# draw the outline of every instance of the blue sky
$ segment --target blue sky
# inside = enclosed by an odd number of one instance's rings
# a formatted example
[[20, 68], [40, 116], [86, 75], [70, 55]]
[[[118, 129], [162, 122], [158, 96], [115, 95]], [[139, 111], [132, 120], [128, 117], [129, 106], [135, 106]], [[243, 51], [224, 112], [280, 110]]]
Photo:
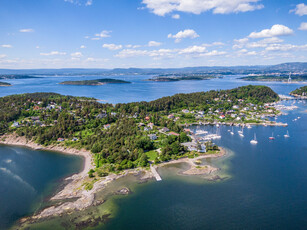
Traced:
[[284, 62], [307, 61], [307, 3], [301, 0], [155, 0], [46, 0], [42, 1], [34, 0], [1, 0], [0, 5], [0, 68], [75, 68], [162, 67], [209, 66], [275, 64]]

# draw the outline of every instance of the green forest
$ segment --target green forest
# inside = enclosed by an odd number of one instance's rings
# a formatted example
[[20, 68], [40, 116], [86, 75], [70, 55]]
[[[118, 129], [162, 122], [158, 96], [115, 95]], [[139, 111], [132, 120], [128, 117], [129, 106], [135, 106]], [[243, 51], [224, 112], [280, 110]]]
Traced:
[[58, 84], [71, 85], [96, 85], [111, 84], [128, 83], [132, 83], [127, 81], [115, 79], [111, 79], [105, 78], [107, 79], [99, 79], [91, 80], [73, 81], [65, 81]]
[[[69, 147], [80, 149], [85, 148], [93, 153], [98, 172], [102, 175], [112, 172], [140, 166], [144, 167], [148, 166], [148, 157], [146, 153], [153, 150], [160, 150], [159, 158], [155, 158], [156, 162], [175, 159], [184, 155], [188, 151], [180, 143], [192, 140], [180, 124], [175, 120], [167, 118], [170, 113], [180, 112], [184, 109], [195, 110], [202, 110], [206, 113], [212, 109], [218, 108], [225, 111], [237, 103], [244, 107], [253, 102], [253, 106], [276, 101], [279, 99], [278, 95], [267, 86], [254, 86], [250, 85], [229, 90], [221, 90], [183, 94], [178, 94], [148, 102], [121, 103], [116, 105], [99, 103], [91, 98], [65, 96], [54, 93], [38, 93], [13, 95], [0, 98], [0, 135], [14, 132], [38, 143], [46, 146], [56, 144], [63, 144]], [[149, 135], [156, 135], [158, 138], [151, 139]]]
[[304, 87], [301, 87], [295, 90], [290, 93], [292, 95], [307, 96], [307, 86], [302, 86]]

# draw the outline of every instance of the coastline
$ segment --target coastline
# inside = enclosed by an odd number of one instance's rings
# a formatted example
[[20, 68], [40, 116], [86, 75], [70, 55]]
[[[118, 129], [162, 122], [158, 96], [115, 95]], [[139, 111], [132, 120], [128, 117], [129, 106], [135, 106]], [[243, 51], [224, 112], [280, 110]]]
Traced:
[[[58, 152], [64, 154], [82, 156], [84, 159], [84, 165], [82, 170], [78, 173], [62, 179], [67, 182], [62, 189], [52, 196], [49, 200], [55, 203], [51, 206], [45, 208], [31, 216], [20, 219], [18, 222], [21, 227], [24, 224], [34, 223], [38, 221], [62, 215], [74, 211], [81, 211], [93, 205], [97, 205], [99, 202], [103, 203], [104, 201], [95, 201], [95, 194], [106, 186], [110, 182], [130, 174], [137, 175], [144, 174], [140, 178], [141, 181], [146, 181], [154, 178], [153, 173], [149, 170], [142, 168], [130, 169], [123, 171], [118, 174], [111, 174], [106, 177], [100, 179], [95, 182], [91, 190], [85, 190], [83, 187], [85, 182], [90, 182], [93, 180], [88, 177], [88, 171], [95, 168], [93, 161], [92, 155], [89, 151], [67, 148], [64, 146], [51, 146], [45, 147], [28, 140], [24, 137], [21, 137], [15, 134], [7, 134], [0, 136], [0, 144], [7, 145], [27, 147], [36, 150], [42, 150]], [[156, 168], [162, 167], [166, 165], [181, 163], [188, 163], [190, 167], [189, 169], [182, 172], [181, 175], [208, 175], [219, 170], [219, 169], [209, 165], [198, 166], [195, 161], [207, 158], [218, 158], [226, 155], [226, 151], [220, 146], [220, 153], [204, 155], [191, 159], [186, 157], [176, 160], [167, 161], [154, 166]]]

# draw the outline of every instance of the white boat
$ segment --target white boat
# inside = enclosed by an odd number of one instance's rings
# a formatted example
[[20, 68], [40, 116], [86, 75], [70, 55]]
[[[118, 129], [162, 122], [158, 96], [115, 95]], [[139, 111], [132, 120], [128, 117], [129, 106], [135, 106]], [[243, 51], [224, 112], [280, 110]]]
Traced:
[[247, 125], [248, 130], [249, 129], [252, 128], [251, 125]]
[[253, 139], [249, 142], [252, 144], [257, 144], [258, 142], [256, 139], [256, 134], [254, 134], [254, 139]]
[[196, 133], [194, 134], [198, 135], [207, 134], [208, 132], [204, 130], [196, 130]]
[[229, 133], [232, 135], [234, 135], [233, 128], [232, 126], [232, 131]]
[[244, 137], [243, 130], [243, 126], [241, 131], [240, 129], [238, 132], [240, 137]]
[[284, 135], [285, 138], [289, 138], [290, 136], [289, 137], [289, 132], [287, 130], [287, 134]]
[[269, 137], [270, 140], [274, 140], [275, 139], [274, 134], [273, 132], [271, 137]]

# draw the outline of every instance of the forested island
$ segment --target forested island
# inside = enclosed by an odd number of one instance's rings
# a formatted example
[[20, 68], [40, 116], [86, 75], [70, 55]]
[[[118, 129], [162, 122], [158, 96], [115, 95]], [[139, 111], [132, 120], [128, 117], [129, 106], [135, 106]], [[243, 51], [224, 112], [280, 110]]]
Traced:
[[105, 78], [107, 79], [99, 79], [91, 80], [73, 81], [65, 81], [58, 84], [69, 85], [84, 85], [93, 86], [109, 84], [115, 84], [130, 83], [132, 82], [121, 80], [115, 79], [111, 79]]
[[[184, 128], [184, 124], [199, 122], [256, 123], [263, 122], [262, 116], [275, 116], [279, 112], [267, 103], [275, 102], [280, 99], [277, 94], [268, 87], [264, 86], [253, 86], [249, 85], [230, 90], [211, 91], [186, 94], [178, 94], [169, 97], [165, 97], [149, 102], [139, 102], [115, 105], [98, 103], [89, 98], [80, 98], [52, 93], [41, 93], [14, 95], [0, 98], [0, 134], [15, 133], [44, 146], [55, 145], [59, 144], [78, 149], [84, 148], [91, 151], [94, 155], [97, 171], [89, 173], [101, 176], [106, 175], [111, 172], [142, 166], [147, 166], [149, 158], [157, 163], [184, 156], [189, 153], [188, 149], [180, 143], [191, 141], [190, 132]], [[219, 149], [208, 142], [206, 147], [207, 151]], [[159, 155], [156, 150], [160, 149]]]
[[[252, 76], [248, 76], [240, 78], [241, 79], [247, 81], [269, 81], [284, 82], [288, 82], [289, 76], [290, 75], [250, 75]], [[291, 81], [294, 82], [302, 82], [307, 81], [307, 75], [291, 75]]]
[[0, 86], [11, 86], [11, 84], [9, 83], [4, 82], [0, 82]]
[[159, 76], [148, 79], [148, 81], [163, 82], [172, 82], [176, 81], [191, 80], [209, 80], [217, 77], [215, 77], [208, 75], [203, 75], [194, 74], [190, 75], [159, 75]]
[[291, 92], [290, 91], [290, 95], [298, 97], [307, 98], [307, 86], [302, 86], [304, 87], [301, 87]]
[[0, 79], [25, 79], [36, 78], [40, 78], [38, 77], [37, 77], [29, 75], [22, 75], [16, 74], [18, 75], [14, 74], [7, 74], [3, 75], [4, 74], [0, 75]]

